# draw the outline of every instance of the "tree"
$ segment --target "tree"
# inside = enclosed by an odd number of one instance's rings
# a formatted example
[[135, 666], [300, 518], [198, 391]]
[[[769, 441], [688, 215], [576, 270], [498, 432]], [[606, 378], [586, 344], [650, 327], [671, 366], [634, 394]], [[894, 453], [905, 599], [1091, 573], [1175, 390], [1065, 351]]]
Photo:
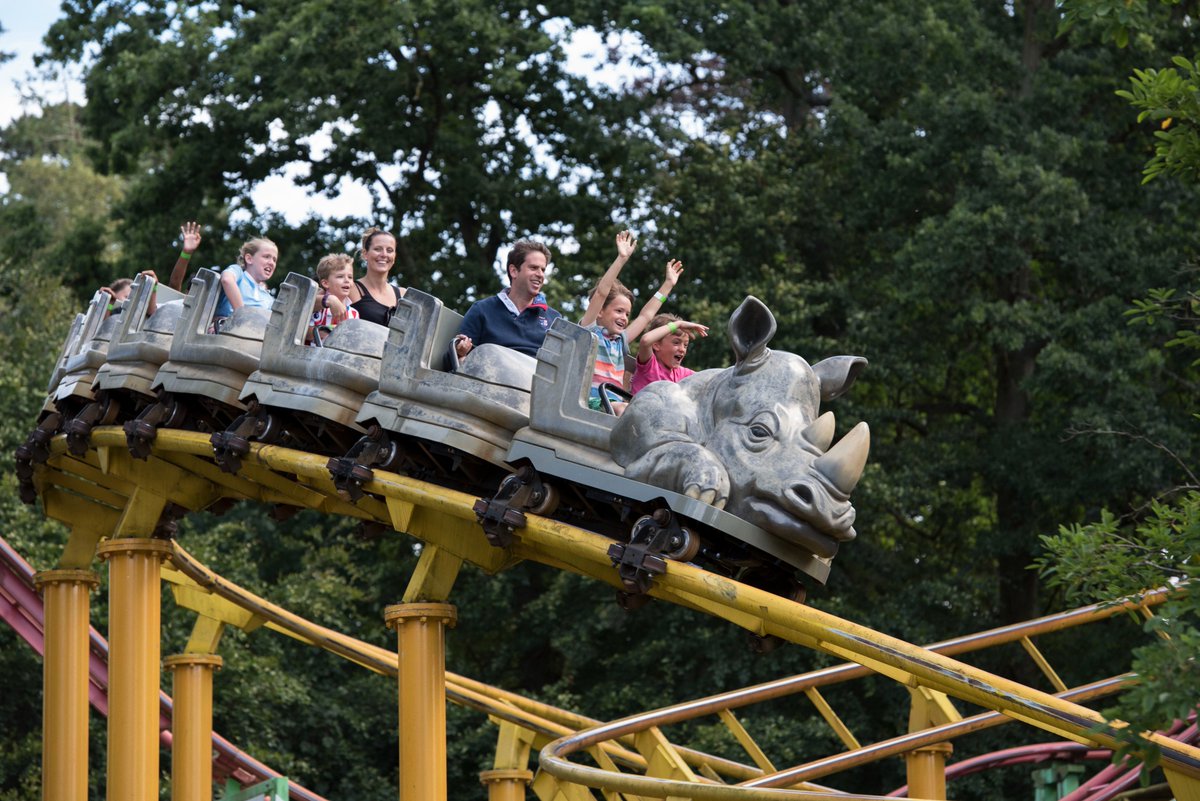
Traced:
[[[1119, 516], [1106, 509], [1095, 523], [1063, 525], [1057, 535], [1043, 537], [1047, 552], [1038, 565], [1052, 585], [1063, 588], [1070, 599], [1091, 603], [1131, 596], [1151, 587], [1186, 584], [1197, 576], [1196, 555], [1200, 550], [1200, 479], [1186, 458], [1159, 442], [1152, 441], [1176, 467], [1177, 480], [1142, 507], [1131, 509]], [[1200, 644], [1200, 600], [1194, 592], [1183, 591], [1143, 624], [1149, 640], [1135, 651], [1134, 669], [1141, 681], [1105, 713], [1132, 724], [1121, 732], [1128, 751], [1152, 765], [1157, 761], [1157, 749], [1140, 737], [1140, 732], [1165, 729], [1173, 720], [1185, 720], [1200, 707], [1200, 669], [1194, 657]], [[1132, 323], [1143, 323], [1160, 328], [1164, 322], [1172, 333], [1165, 346], [1200, 352], [1200, 293], [1159, 290], [1137, 303], [1130, 313]], [[1200, 358], [1195, 358], [1177, 374], [1181, 388], [1194, 400], [1200, 381]], [[1144, 438], [1144, 434], [1133, 431], [1111, 431], [1106, 434], [1125, 440]]]
[[[1157, 401], [1164, 380], [1135, 333], [1114, 327], [1127, 298], [1164, 277], [1189, 251], [1183, 232], [1192, 224], [1177, 204], [1192, 188], [1136, 193], [1128, 184], [1142, 156], [1111, 82], [1116, 59], [1132, 57], [1074, 33], [1058, 34], [1055, 3], [980, 4], [950, 1], [865, 7], [832, 3], [729, 4], [719, 15], [685, 2], [627, 4], [594, 22], [611, 30], [630, 26], [666, 67], [647, 89], [659, 103], [656, 121], [664, 147], [652, 202], [658, 237], [695, 269], [692, 286], [678, 291], [687, 316], [716, 323], [748, 292], [782, 312], [778, 346], [817, 358], [843, 351], [867, 355], [872, 364], [837, 414], [843, 420], [867, 419], [873, 430], [871, 464], [856, 496], [862, 536], [839, 556], [831, 586], [854, 586], [864, 619], [900, 620], [915, 640], [939, 621], [956, 627], [1029, 618], [1041, 611], [1036, 574], [1027, 569], [1040, 547], [1039, 535], [1110, 501], [1143, 497], [1161, 482], [1163, 471], [1150, 447], [1134, 453], [1071, 433], [1131, 419], [1187, 449], [1186, 410]], [[898, 584], [909, 588], [903, 614], [889, 602]], [[671, 124], [681, 106], [689, 110], [688, 128]], [[1156, 40], [1157, 52], [1169, 52], [1179, 37]], [[696, 357], [716, 361], [719, 340]]]
[[[1144, 166], [1144, 183], [1162, 176], [1176, 176], [1193, 182], [1200, 178], [1200, 73], [1196, 64], [1183, 55], [1173, 55], [1170, 60], [1174, 67], [1134, 69], [1129, 88], [1116, 92], [1139, 110], [1138, 123], [1149, 121], [1159, 127], [1155, 132], [1154, 154]], [[1144, 45], [1171, 28], [1195, 23], [1197, 3], [1166, 0], [1123, 3], [1112, 0], [1067, 0], [1061, 28], [1065, 30], [1078, 25], [1124, 49], [1132, 43], [1135, 48], [1145, 50]]]
[[[384, 4], [322, 0], [258, 5], [87, 0], [69, 5], [46, 39], [54, 59], [87, 59], [85, 126], [99, 144], [95, 154], [104, 171], [133, 176], [131, 190], [119, 212], [124, 238], [133, 253], [146, 257], [178, 219], [222, 217], [227, 206], [234, 219], [262, 220], [248, 193], [261, 179], [288, 171], [304, 189], [337, 197], [343, 181], [358, 181], [373, 193], [372, 219], [390, 224], [400, 233], [397, 266], [405, 281], [454, 303], [494, 291], [499, 250], [520, 235], [534, 233], [559, 243], [597, 226], [607, 231], [624, 191], [623, 172], [633, 153], [620, 126], [627, 106], [564, 69], [561, 43], [543, 6], [475, 0], [452, 5], [420, 0]], [[284, 264], [309, 269], [292, 261], [285, 249]]]
[[[95, 172], [86, 154], [90, 144], [77, 121], [81, 108], [73, 103], [43, 104], [36, 113], [22, 114], [0, 132], [0, 152], [6, 160], [4, 171], [9, 185], [0, 213], [8, 216], [3, 246], [13, 260], [27, 260], [22, 269], [28, 269], [32, 262], [45, 262], [44, 267], [60, 279], [68, 278], [82, 304], [97, 288], [119, 277], [124, 268], [123, 253], [108, 217], [123, 196], [124, 180]], [[37, 291], [36, 283], [28, 291]]]

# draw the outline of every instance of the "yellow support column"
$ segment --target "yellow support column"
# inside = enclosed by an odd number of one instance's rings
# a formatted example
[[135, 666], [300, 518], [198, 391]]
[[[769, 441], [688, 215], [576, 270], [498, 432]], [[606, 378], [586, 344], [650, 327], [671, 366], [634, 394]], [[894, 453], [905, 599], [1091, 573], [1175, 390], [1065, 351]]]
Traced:
[[533, 777], [533, 772], [529, 770], [515, 769], [495, 769], [480, 772], [480, 781], [488, 788], [488, 801], [525, 801], [527, 794], [526, 790]]
[[44, 597], [44, 661], [43, 744], [42, 761], [43, 801], [86, 801], [88, 792], [89, 640], [89, 592], [99, 584], [98, 575], [88, 570], [61, 569], [38, 572], [33, 581]]
[[164, 668], [173, 672], [174, 712], [172, 722], [172, 801], [213, 801], [212, 759], [213, 674], [223, 666], [223, 660], [219, 655], [186, 653], [165, 658], [163, 662]]
[[111, 801], [157, 801], [159, 794], [159, 697], [161, 622], [160, 615], [161, 590], [160, 563], [171, 555], [171, 545], [168, 541], [137, 538], [107, 540], [98, 546], [97, 556], [109, 562], [110, 607], [109, 612], [109, 695], [107, 797]]
[[945, 768], [946, 760], [953, 749], [951, 743], [938, 743], [919, 748], [905, 754], [907, 770], [908, 790], [907, 795], [911, 798], [938, 800], [946, 800], [946, 787]]
[[456, 625], [456, 607], [442, 603], [407, 603], [386, 607], [384, 616], [388, 626], [397, 630], [399, 662], [399, 801], [447, 801], [444, 627]]

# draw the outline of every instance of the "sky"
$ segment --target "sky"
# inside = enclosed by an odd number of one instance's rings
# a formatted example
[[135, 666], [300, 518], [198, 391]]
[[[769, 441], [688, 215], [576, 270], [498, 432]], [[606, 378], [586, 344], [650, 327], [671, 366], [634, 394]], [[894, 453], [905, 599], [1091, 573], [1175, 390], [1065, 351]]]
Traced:
[[[15, 85], [34, 70], [33, 55], [41, 49], [41, 39], [58, 15], [58, 4], [53, 2], [20, 2], [16, 0], [5, 0], [0, 6], [0, 24], [5, 30], [0, 36], [0, 51], [16, 54], [16, 58], [0, 66], [0, 124], [6, 124], [20, 113], [20, 94]], [[52, 86], [45, 87], [51, 99], [61, 100], [65, 91], [69, 91], [71, 99], [78, 100], [83, 96], [82, 88], [77, 84], [73, 87]]]

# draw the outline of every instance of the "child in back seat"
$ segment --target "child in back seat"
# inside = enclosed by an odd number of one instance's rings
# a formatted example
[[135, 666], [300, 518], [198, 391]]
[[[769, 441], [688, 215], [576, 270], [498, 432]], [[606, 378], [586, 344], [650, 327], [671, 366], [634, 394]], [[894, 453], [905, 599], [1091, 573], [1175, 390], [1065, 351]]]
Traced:
[[[629, 320], [634, 299], [633, 293], [618, 280], [619, 273], [636, 248], [636, 239], [630, 231], [623, 231], [617, 235], [618, 256], [590, 294], [587, 309], [579, 324], [592, 332], [598, 343], [598, 352], [589, 400], [589, 409], [602, 410], [601, 385], [605, 383], [625, 387], [625, 355], [628, 351], [628, 343], [639, 338], [677, 282], [683, 270], [682, 262], [673, 259], [668, 261], [663, 283], [634, 320]], [[627, 404], [609, 393], [609, 402], [615, 414], [620, 415]]]

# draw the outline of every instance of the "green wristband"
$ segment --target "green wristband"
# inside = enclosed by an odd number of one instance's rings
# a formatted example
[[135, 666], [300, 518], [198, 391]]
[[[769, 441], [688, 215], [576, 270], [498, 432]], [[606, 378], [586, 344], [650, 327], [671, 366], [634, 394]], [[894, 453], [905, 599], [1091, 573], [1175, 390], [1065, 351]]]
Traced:
[[661, 303], [665, 303], [669, 297], [660, 292], [656, 292], [654, 296], [656, 300], [657, 300]]
[[678, 330], [678, 325], [674, 322], [670, 322], [667, 327], [670, 333], [675, 334]]
[[191, 254], [185, 251], [181, 251], [179, 257], [180, 259], [185, 260], [190, 260]]

